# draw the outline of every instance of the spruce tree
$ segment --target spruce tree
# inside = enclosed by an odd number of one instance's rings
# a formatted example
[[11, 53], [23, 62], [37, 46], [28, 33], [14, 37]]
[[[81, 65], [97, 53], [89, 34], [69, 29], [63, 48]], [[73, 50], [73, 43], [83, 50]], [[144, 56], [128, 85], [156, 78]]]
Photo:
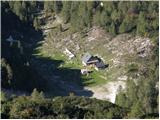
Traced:
[[138, 101], [134, 103], [131, 109], [131, 112], [129, 114], [130, 118], [139, 118], [145, 114], [142, 104], [140, 101]]
[[42, 92], [38, 92], [36, 88], [35, 88], [32, 93], [31, 95], [31, 99], [34, 101], [38, 102], [43, 100], [44, 98], [44, 93]]
[[33, 25], [37, 31], [38, 30], [40, 29], [40, 25], [39, 21], [37, 17], [36, 16], [33, 22]]
[[69, 1], [63, 1], [63, 5], [62, 12], [61, 10], [62, 16], [63, 18], [65, 23], [68, 23], [70, 21], [71, 13], [70, 14], [71, 2]]
[[113, 34], [111, 35], [116, 35], [116, 28], [114, 23], [113, 21], [109, 29], [109, 33]]
[[147, 34], [147, 30], [146, 27], [147, 29], [147, 24], [144, 13], [142, 12], [141, 11], [138, 17], [137, 26], [137, 35], [146, 35]]

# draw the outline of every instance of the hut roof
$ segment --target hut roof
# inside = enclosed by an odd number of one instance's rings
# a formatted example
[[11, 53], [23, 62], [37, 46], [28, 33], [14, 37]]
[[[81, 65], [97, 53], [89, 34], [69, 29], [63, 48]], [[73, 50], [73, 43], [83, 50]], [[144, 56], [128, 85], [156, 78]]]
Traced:
[[94, 65], [98, 68], [102, 68], [105, 67], [105, 63], [104, 65], [103, 61], [99, 61], [101, 62], [98, 62]]
[[86, 54], [82, 57], [82, 61], [86, 63], [89, 61], [92, 56], [92, 55], [88, 53], [84, 53]]

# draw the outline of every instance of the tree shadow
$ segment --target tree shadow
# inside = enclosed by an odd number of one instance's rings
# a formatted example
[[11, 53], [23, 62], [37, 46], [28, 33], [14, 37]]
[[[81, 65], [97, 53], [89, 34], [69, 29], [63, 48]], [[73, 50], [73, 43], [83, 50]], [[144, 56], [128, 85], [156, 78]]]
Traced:
[[159, 118], [159, 114], [157, 113], [148, 113], [150, 114], [146, 114], [142, 116], [140, 116], [140, 119], [147, 119], [145, 118], [149, 119], [153, 119], [152, 118], [154, 119]]
[[46, 94], [48, 96], [67, 96], [71, 93], [74, 93], [75, 95], [82, 96], [88, 96], [88, 97], [92, 96], [93, 93], [90, 91], [84, 89], [82, 81], [81, 73], [79, 69], [63, 68], [58, 67], [65, 62], [62, 60], [54, 60], [48, 57], [49, 58], [43, 57], [35, 57], [35, 55], [32, 59], [31, 64], [32, 62], [32, 67], [35, 68], [38, 73], [38, 74], [42, 75], [42, 76], [45, 81], [43, 88], [45, 88], [45, 90], [43, 90]]
[[[48, 96], [64, 96], [68, 95], [73, 92], [75, 95], [82, 96], [86, 96], [90, 97], [93, 93], [91, 91], [85, 90], [83, 86], [82, 81], [81, 73], [79, 69], [64, 68], [60, 68], [60, 65], [66, 61], [60, 60], [53, 60], [52, 58], [39, 56], [34, 55], [36, 49], [41, 46], [45, 36], [44, 37], [41, 31], [37, 31], [32, 27], [31, 23], [27, 23], [23, 21], [21, 21], [17, 15], [16, 15], [11, 11], [10, 10], [6, 12], [6, 11], [3, 4], [2, 6], [2, 40], [2, 58], [5, 58], [12, 68], [13, 76], [10, 86], [11, 89], [27, 91], [28, 92], [32, 92], [33, 89], [36, 88], [43, 91]], [[21, 41], [21, 46], [23, 49], [23, 54], [22, 54], [17, 46], [9, 46], [9, 44], [6, 40], [6, 38], [10, 35], [12, 35], [14, 39], [17, 39]]]

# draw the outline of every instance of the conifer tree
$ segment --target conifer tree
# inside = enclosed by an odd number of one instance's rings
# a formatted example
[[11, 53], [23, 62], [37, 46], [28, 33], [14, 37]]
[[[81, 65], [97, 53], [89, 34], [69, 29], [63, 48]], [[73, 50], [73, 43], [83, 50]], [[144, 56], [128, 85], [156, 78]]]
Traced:
[[35, 88], [32, 93], [31, 96], [32, 100], [35, 101], [42, 101], [44, 98], [44, 93], [42, 92], [39, 93], [36, 88]]
[[110, 25], [109, 31], [112, 35], [116, 35], [116, 30], [114, 22], [112, 22], [111, 27]]
[[37, 31], [38, 30], [40, 29], [40, 25], [39, 21], [37, 17], [36, 16], [33, 22], [33, 25]]
[[63, 1], [63, 7], [61, 12], [65, 23], [69, 22], [71, 16], [70, 11], [71, 5], [71, 1]]
[[131, 111], [129, 115], [131, 118], [139, 118], [145, 114], [144, 110], [143, 109], [142, 103], [139, 101], [138, 101], [134, 103], [131, 109]]
[[137, 23], [137, 35], [145, 35], [147, 32], [147, 28], [146, 30], [147, 26], [147, 25], [144, 13], [142, 12], [140, 12]]

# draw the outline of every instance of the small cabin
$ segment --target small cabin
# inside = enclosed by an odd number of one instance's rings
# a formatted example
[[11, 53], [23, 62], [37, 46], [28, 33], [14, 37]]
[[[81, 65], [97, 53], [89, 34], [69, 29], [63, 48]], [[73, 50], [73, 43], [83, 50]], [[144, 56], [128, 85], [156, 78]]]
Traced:
[[96, 56], [92, 56], [91, 54], [87, 53], [83, 55], [85, 56], [82, 57], [82, 64], [85, 66], [90, 66], [90, 65], [94, 66], [96, 70], [102, 69], [106, 67], [106, 66], [102, 60], [98, 57]]
[[99, 61], [98, 60], [97, 58], [92, 56], [91, 54], [87, 53], [83, 55], [85, 56], [82, 57], [82, 64], [85, 66], [89, 65], [94, 64]]

